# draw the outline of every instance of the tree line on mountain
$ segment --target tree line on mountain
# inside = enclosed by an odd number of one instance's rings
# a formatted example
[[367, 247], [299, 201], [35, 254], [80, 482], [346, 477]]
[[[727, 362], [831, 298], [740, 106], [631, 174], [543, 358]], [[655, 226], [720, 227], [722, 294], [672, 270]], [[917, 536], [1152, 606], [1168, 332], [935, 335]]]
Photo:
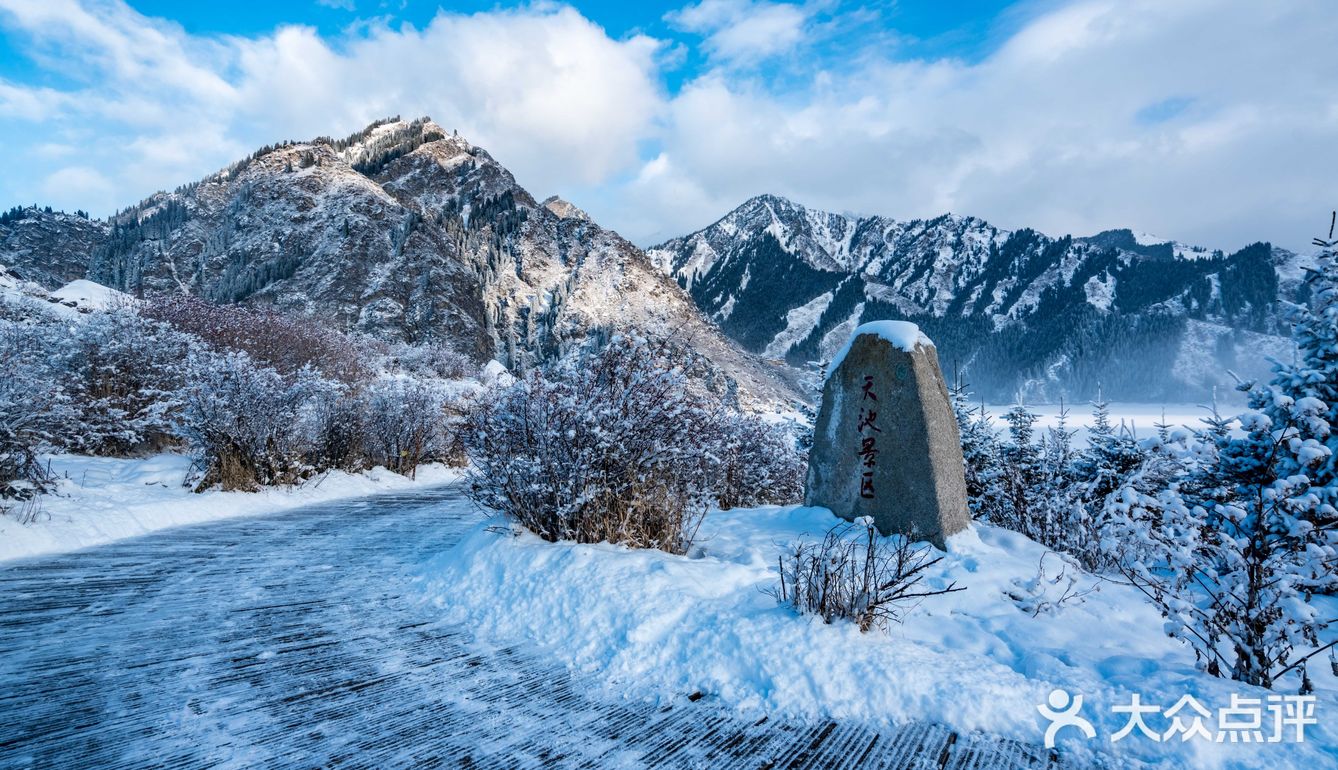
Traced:
[[[1109, 398], [1132, 400], [1184, 397], [1184, 386], [1168, 374], [1176, 365], [1191, 321], [1204, 321], [1224, 328], [1285, 336], [1287, 330], [1278, 310], [1280, 299], [1271, 246], [1259, 242], [1228, 256], [1217, 252], [1194, 259], [1175, 259], [1171, 247], [1140, 247], [1130, 234], [1078, 241], [1069, 237], [1052, 239], [1025, 228], [990, 246], [981, 274], [968, 286], [957, 285], [939, 313], [908, 314], [903, 304], [882, 299], [876, 276], [819, 270], [792, 256], [770, 232], [743, 242], [739, 250], [691, 279], [680, 274], [677, 281], [729, 336], [751, 351], [762, 352], [787, 326], [787, 314], [826, 292], [832, 296], [808, 333], [785, 353], [788, 364], [810, 367], [830, 352], [828, 334], [853, 319], [900, 318], [916, 323], [934, 338], [943, 357], [967, 371], [978, 392], [995, 401], [1009, 401], [1023, 391], [1029, 397], [1090, 399], [1101, 387]], [[1072, 274], [1029, 299], [1022, 297], [1035, 280], [1076, 251], [1085, 254]], [[1010, 308], [1024, 299], [1034, 306], [1017, 317], [1000, 321], [985, 310], [993, 303]], [[1111, 301], [1102, 307], [1089, 301], [1086, 284], [1094, 279], [1109, 287]], [[1223, 369], [1236, 367], [1234, 347], [1220, 339], [1212, 351]], [[913, 283], [932, 268], [932, 259], [922, 258], [901, 278]]]
[[[55, 210], [50, 206], [40, 207], [34, 206], [14, 206], [5, 211], [0, 211], [0, 226], [10, 225], [32, 217], [38, 214], [52, 215], [57, 214], [65, 214], [65, 212]], [[78, 208], [72, 215], [84, 219], [91, 219], [90, 213]]]

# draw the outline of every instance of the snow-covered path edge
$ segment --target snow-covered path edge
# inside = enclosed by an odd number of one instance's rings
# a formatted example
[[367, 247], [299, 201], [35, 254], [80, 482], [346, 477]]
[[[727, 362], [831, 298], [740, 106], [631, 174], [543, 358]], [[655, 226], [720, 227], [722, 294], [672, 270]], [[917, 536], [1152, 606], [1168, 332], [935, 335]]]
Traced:
[[45, 458], [59, 481], [54, 494], [44, 495], [35, 522], [22, 523], [12, 515], [0, 515], [0, 564], [15, 560], [78, 550], [173, 527], [239, 517], [264, 515], [282, 512], [310, 504], [446, 484], [460, 479], [461, 471], [438, 465], [422, 466], [413, 480], [379, 467], [362, 473], [330, 472], [296, 486], [270, 488], [256, 493], [209, 491], [197, 495], [183, 484], [191, 465], [191, 458], [178, 454], [162, 454], [140, 459], [106, 458], [59, 454]]

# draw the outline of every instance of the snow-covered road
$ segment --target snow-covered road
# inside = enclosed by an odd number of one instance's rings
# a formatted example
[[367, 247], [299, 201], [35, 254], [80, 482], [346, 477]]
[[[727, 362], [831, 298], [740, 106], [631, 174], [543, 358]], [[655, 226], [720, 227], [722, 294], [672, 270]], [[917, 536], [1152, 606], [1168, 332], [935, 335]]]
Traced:
[[410, 577], [425, 558], [456, 541], [478, 516], [455, 488], [442, 487], [318, 505], [284, 514], [179, 528], [61, 556], [14, 562], [0, 568], [0, 768], [113, 768], [746, 767], [844, 767], [969, 768], [1046, 767], [1042, 750], [922, 723], [880, 732], [856, 725], [743, 720], [710, 697], [683, 697], [668, 705], [621, 698], [529, 650], [483, 645], [465, 629], [441, 624], [436, 611], [418, 599]]

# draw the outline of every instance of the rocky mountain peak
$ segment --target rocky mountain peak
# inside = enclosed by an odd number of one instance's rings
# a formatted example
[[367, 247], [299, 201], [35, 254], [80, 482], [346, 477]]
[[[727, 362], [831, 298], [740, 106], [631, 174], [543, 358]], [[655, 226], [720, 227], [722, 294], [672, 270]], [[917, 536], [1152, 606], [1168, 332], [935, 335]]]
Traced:
[[542, 205], [554, 214], [560, 219], [574, 219], [586, 221], [591, 221], [590, 216], [582, 209], [556, 195], [553, 195], [543, 201]]
[[[222, 303], [269, 304], [287, 312], [317, 317], [341, 327], [406, 342], [448, 344], [482, 362], [494, 358], [518, 372], [630, 329], [692, 340], [722, 391], [754, 403], [788, 403], [796, 398], [792, 372], [759, 361], [722, 335], [673, 281], [652, 267], [640, 249], [594, 222], [578, 208], [558, 198], [540, 204], [486, 151], [427, 118], [381, 120], [344, 139], [319, 138], [269, 146], [211, 176], [151, 197], [92, 227], [68, 225], [49, 217], [50, 228], [0, 226], [0, 261], [52, 287], [83, 277], [136, 296], [185, 291]], [[69, 263], [57, 271], [41, 271], [63, 257]]]

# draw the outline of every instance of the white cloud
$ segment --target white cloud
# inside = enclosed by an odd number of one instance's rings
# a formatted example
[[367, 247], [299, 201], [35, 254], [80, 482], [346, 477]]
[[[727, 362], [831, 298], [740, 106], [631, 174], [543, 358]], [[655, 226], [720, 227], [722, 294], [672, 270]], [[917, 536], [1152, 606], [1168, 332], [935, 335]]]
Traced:
[[[53, 168], [94, 170], [112, 186], [114, 207], [201, 176], [273, 140], [350, 133], [377, 116], [428, 114], [487, 148], [540, 197], [556, 191], [643, 244], [703, 227], [750, 195], [773, 191], [815, 206], [907, 217], [969, 212], [1008, 227], [1032, 226], [1059, 235], [1123, 226], [1231, 249], [1261, 238], [1300, 248], [1338, 197], [1338, 47], [1338, 18], [1325, 0], [1261, 3], [1240, 0], [1082, 0], [1048, 8], [982, 60], [901, 61], [873, 43], [793, 69], [839, 17], [817, 30], [811, 5], [705, 0], [670, 17], [702, 37], [708, 65], [674, 95], [664, 93], [665, 68], [682, 63], [681, 48], [644, 37], [618, 40], [568, 6], [542, 5], [470, 15], [441, 13], [422, 29], [372, 24], [333, 41], [306, 27], [286, 27], [256, 38], [201, 38], [115, 3], [0, 1], [0, 21], [42, 66], [79, 85], [61, 90], [0, 81], [0, 143], [19, 148], [0, 161], [0, 197], [104, 212], [95, 180], [70, 177], [68, 190], [52, 182]], [[50, 143], [75, 149], [57, 160], [37, 150]], [[768, 61], [785, 56], [786, 77], [768, 77]]]
[[804, 38], [809, 12], [799, 5], [752, 0], [703, 0], [666, 16], [667, 20], [681, 29], [703, 35], [705, 48], [712, 57], [730, 63], [754, 63], [767, 57], [793, 50]]
[[[815, 206], [904, 217], [930, 217], [947, 211], [982, 216], [1008, 227], [1032, 226], [1056, 234], [1088, 234], [1108, 227], [1131, 227], [1216, 247], [1235, 248], [1262, 238], [1300, 249], [1338, 198], [1338, 107], [1338, 51], [1328, 42], [1338, 37], [1338, 15], [1322, 0], [1281, 2], [1073, 2], [1031, 21], [984, 61], [893, 61], [864, 51], [849, 67], [822, 70], [800, 86], [784, 90], [721, 68], [687, 85], [670, 106], [653, 177], [633, 178], [615, 200], [589, 204], [586, 209], [611, 221], [640, 221], [646, 208], [658, 209], [660, 226], [641, 235], [654, 241], [706, 225], [750, 195], [773, 191]], [[1155, 121], [1146, 119], [1148, 108], [1171, 103], [1188, 105]]]

